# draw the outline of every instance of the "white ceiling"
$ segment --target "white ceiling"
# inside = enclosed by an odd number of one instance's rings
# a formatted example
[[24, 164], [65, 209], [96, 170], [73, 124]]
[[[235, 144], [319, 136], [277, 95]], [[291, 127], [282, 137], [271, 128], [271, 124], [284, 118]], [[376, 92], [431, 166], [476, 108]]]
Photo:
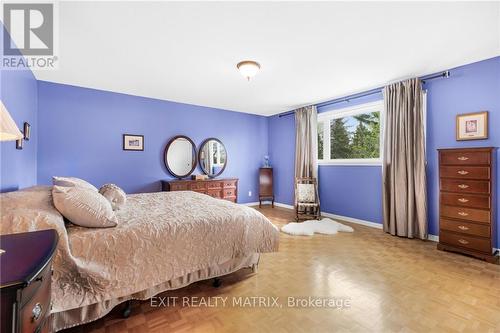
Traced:
[[[427, 74], [500, 55], [500, 2], [252, 2], [187, 2], [61, 2], [59, 6], [60, 53], [58, 70], [35, 72], [37, 79], [181, 102], [265, 115], [269, 115], [382, 85], [387, 82], [412, 76]], [[260, 73], [248, 83], [236, 70], [236, 63], [246, 59], [257, 60], [262, 66]]]

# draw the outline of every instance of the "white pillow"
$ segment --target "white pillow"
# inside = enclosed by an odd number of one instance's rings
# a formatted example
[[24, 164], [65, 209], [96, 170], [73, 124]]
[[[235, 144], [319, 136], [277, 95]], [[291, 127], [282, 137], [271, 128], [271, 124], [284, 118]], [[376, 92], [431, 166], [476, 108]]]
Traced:
[[87, 188], [75, 186], [73, 187], [53, 186], [52, 193], [54, 205], [60, 213], [74, 224], [85, 227], [98, 228], [113, 227], [117, 225], [117, 219], [109, 202], [99, 193]]
[[113, 209], [113, 210], [117, 210], [121, 209], [121, 207], [125, 205], [126, 201], [126, 194], [121, 188], [114, 184], [105, 184], [99, 189], [99, 193], [105, 197], [110, 203]]
[[51, 178], [53, 179], [53, 185], [57, 186], [74, 187], [81, 187], [90, 189], [98, 193], [98, 189], [93, 185], [82, 179], [74, 177], [61, 177], [55, 176]]

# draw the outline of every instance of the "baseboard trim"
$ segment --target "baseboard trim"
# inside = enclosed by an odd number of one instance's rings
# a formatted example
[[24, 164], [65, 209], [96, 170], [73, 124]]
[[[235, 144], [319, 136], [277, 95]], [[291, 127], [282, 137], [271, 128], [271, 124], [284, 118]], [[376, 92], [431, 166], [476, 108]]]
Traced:
[[382, 229], [383, 228], [382, 224], [377, 223], [360, 219], [330, 213], [326, 212], [321, 212], [322, 216], [323, 216], [335, 219], [339, 219], [348, 222], [366, 226], [378, 229]]
[[[242, 203], [242, 205], [248, 206], [252, 207], [250, 206], [259, 206], [259, 202], [251, 202], [247, 203]], [[272, 202], [270, 201], [262, 201], [262, 205], [267, 204], [271, 205]], [[277, 203], [274, 204], [277, 205]]]
[[[329, 217], [335, 219], [339, 219], [348, 222], [378, 229], [383, 229], [382, 224], [370, 221], [354, 218], [346, 216], [339, 215], [326, 212], [321, 212], [322, 216]], [[293, 205], [284, 204], [284, 203], [275, 202], [275, 206], [290, 209], [294, 209]], [[428, 236], [428, 241], [439, 242], [439, 236], [430, 234]], [[259, 205], [259, 202], [252, 202], [250, 203], [243, 204], [249, 206], [254, 206]], [[263, 201], [262, 204], [271, 204], [271, 201]]]
[[259, 202], [250, 202], [248, 203], [241, 203], [241, 205], [250, 206], [258, 206], [259, 204]]
[[435, 242], [439, 242], [439, 237], [440, 236], [436, 235], [429, 234], [428, 236], [428, 240]]
[[[323, 212], [322, 213], [323, 217], [324, 216], [342, 220], [349, 222], [366, 226], [378, 229], [383, 229], [383, 225], [379, 223], [363, 220], [345, 216]], [[435, 235], [429, 234], [427, 238], [427, 240], [435, 242], [439, 242], [439, 236]]]
[[283, 208], [285, 208], [289, 209], [294, 210], [294, 206], [292, 205], [291, 205], [280, 203], [275, 202], [275, 206]]
[[[294, 210], [294, 206], [286, 204], [276, 202], [273, 204], [277, 207], [285, 208]], [[243, 205], [248, 206], [259, 206], [259, 202], [252, 202], [248, 203], [243, 203]], [[273, 203], [270, 201], [262, 201], [262, 205], [270, 205]]]

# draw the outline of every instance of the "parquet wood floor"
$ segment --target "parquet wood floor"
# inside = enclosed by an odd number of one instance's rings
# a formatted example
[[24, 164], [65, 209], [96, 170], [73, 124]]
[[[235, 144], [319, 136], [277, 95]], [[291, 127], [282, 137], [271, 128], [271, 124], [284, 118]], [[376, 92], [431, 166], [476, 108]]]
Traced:
[[[279, 253], [262, 255], [257, 275], [246, 269], [222, 278], [223, 284], [219, 289], [213, 288], [210, 281], [203, 281], [179, 290], [168, 292], [162, 296], [207, 296], [212, 297], [267, 296], [280, 297], [280, 303], [285, 303], [288, 296], [349, 298], [352, 307], [343, 309], [325, 308], [270, 308], [208, 307], [184, 307], [178, 304], [170, 307], [152, 308], [149, 301], [133, 303], [131, 318], [121, 319], [119, 307], [103, 318], [95, 322], [68, 330], [65, 333], [85, 332], [102, 333], [125, 332], [129, 333], [150, 332], [500, 332], [500, 266], [491, 264], [460, 255], [436, 250], [436, 243], [405, 239], [384, 234], [381, 230], [350, 224], [355, 230], [354, 234], [340, 233], [334, 236], [295, 237], [282, 234]], [[289, 209], [264, 207], [260, 210], [276, 225], [281, 226], [294, 219], [293, 212]]]

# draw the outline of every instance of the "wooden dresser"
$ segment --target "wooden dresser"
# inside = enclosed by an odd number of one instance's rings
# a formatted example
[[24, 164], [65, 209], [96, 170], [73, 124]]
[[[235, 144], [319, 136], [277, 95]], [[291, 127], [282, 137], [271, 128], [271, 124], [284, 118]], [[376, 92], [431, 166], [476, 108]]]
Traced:
[[0, 306], [1, 316], [0, 332], [29, 333], [35, 332], [43, 333], [53, 331], [50, 319], [51, 305], [51, 281], [52, 277], [51, 262], [56, 248], [58, 237], [55, 230], [44, 230], [40, 231], [5, 235], [0, 236], [0, 246], [5, 252], [0, 255], [0, 271], [1, 287], [0, 292], [1, 302]]
[[474, 256], [490, 262], [497, 262], [498, 258], [494, 256], [493, 249], [496, 242], [495, 189], [495, 148], [439, 149], [440, 199], [440, 228], [438, 249], [452, 251]]
[[215, 198], [219, 198], [233, 202], [237, 202], [238, 186], [238, 178], [226, 178], [222, 179], [193, 180], [178, 180], [162, 181], [162, 191], [184, 191], [189, 190], [209, 195]]
[[261, 207], [262, 200], [267, 199], [272, 199], [272, 207], [274, 207], [274, 202], [273, 179], [273, 168], [260, 168], [259, 171], [259, 207]]

